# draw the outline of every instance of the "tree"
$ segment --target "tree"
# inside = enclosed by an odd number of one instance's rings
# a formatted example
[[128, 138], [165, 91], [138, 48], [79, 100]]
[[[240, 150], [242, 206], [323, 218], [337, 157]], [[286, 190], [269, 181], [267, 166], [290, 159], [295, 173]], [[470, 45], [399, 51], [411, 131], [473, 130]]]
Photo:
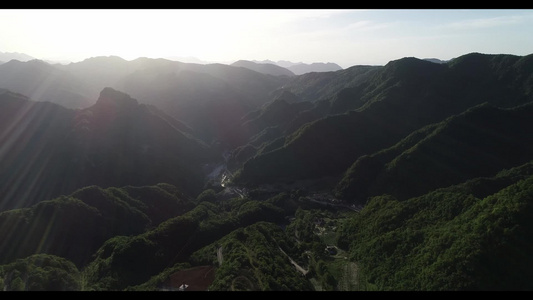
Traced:
[[20, 277], [16, 277], [15, 279], [11, 281], [10, 288], [13, 291], [24, 291], [25, 289], [25, 285], [23, 281]]

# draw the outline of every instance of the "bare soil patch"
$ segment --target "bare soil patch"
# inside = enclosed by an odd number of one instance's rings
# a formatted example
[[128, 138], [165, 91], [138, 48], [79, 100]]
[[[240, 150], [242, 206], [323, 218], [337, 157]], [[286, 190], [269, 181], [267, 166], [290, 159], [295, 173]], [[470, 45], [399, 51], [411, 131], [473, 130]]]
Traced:
[[184, 291], [207, 291], [210, 284], [214, 281], [215, 275], [215, 266], [201, 266], [192, 268], [179, 271], [170, 275], [168, 280], [169, 282], [168, 284], [172, 289], [177, 290], [184, 284], [188, 286]]

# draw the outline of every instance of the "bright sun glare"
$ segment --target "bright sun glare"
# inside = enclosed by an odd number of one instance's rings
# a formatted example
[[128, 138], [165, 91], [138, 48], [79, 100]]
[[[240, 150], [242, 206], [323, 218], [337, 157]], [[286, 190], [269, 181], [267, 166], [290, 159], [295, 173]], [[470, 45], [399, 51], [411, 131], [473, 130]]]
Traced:
[[[9, 43], [3, 48], [12, 48], [14, 53], [19, 49], [35, 49], [34, 53], [29, 54], [38, 57], [55, 58], [60, 53], [68, 53], [68, 59], [74, 61], [82, 60], [88, 57], [99, 56], [117, 55], [129, 60], [144, 56], [154, 58], [174, 56], [193, 56], [208, 60], [227, 60], [227, 57], [238, 57], [242, 53], [251, 56], [255, 55], [262, 56], [265, 50], [277, 51], [281, 36], [292, 38], [291, 26], [296, 18], [315, 18], [325, 16], [329, 11], [299, 10], [254, 10], [253, 14], [248, 10], [173, 10], [140, 10], [132, 9], [102, 10], [40, 10], [36, 9], [19, 14], [14, 10], [0, 11], [0, 28], [0, 36], [9, 37]], [[19, 29], [16, 36], [12, 31], [15, 26]]]

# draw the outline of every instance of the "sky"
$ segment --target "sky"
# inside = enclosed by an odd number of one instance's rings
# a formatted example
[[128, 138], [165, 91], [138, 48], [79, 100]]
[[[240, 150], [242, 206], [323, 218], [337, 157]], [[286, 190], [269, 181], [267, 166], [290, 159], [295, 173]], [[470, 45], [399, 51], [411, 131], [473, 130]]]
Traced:
[[19, 52], [44, 60], [78, 62], [90, 57], [115, 55], [130, 61], [139, 57], [182, 59], [193, 57], [205, 62], [233, 63], [238, 60], [282, 60], [307, 63], [320, 62], [333, 62], [344, 68], [356, 65], [384, 65], [390, 61], [406, 57], [449, 59], [473, 52], [500, 54], [527, 55], [533, 53], [533, 9], [376, 9], [364, 10], [340, 9], [336, 10], [326, 9], [0, 9], [0, 52]]

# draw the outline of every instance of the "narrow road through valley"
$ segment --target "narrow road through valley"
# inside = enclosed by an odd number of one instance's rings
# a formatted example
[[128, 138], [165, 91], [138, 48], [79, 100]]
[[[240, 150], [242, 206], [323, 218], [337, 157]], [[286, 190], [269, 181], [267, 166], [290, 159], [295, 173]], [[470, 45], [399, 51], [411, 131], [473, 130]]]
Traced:
[[217, 257], [219, 264], [219, 266], [222, 265], [223, 261], [223, 257], [222, 252], [223, 249], [221, 245], [217, 250]]

